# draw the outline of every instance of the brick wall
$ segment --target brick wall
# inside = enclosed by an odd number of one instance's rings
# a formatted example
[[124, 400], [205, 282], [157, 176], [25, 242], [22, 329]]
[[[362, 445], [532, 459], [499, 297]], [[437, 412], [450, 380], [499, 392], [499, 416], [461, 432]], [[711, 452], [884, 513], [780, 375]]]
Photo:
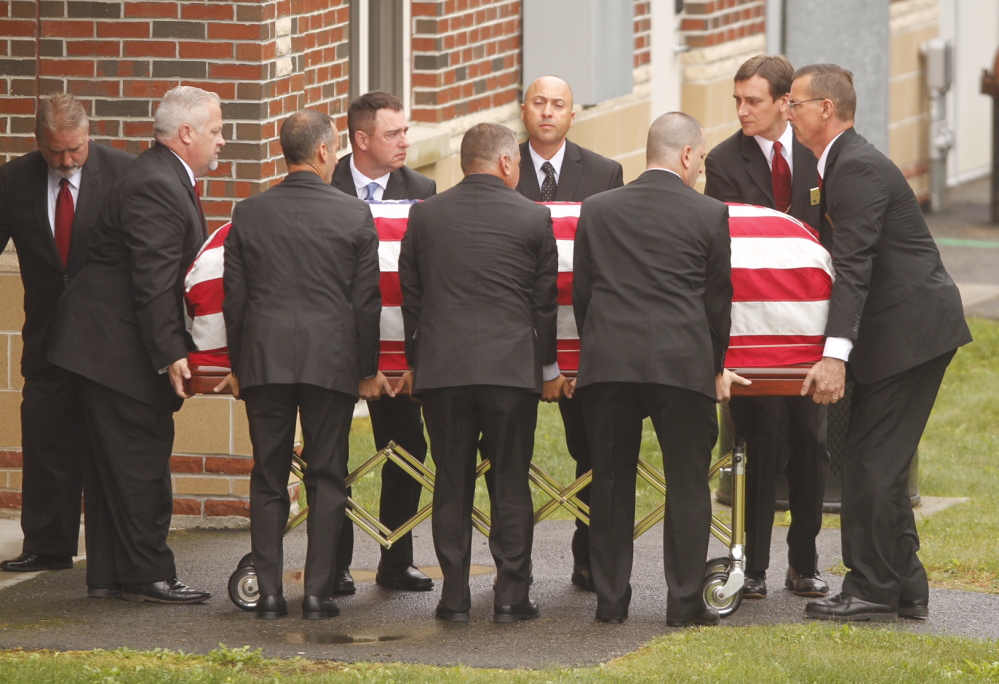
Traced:
[[412, 40], [412, 106], [411, 119], [416, 122], [439, 123], [516, 102], [520, 84], [521, 0], [436, 0], [412, 2], [413, 29]]
[[649, 65], [651, 61], [651, 13], [650, 0], [635, 0], [635, 8], [634, 31], [635, 35], [634, 52], [634, 67], [637, 68]]
[[728, 43], [757, 34], [763, 33], [765, 26], [765, 0], [687, 0], [684, 4], [684, 14], [681, 24], [681, 29], [686, 35], [686, 43], [693, 48], [702, 48]]

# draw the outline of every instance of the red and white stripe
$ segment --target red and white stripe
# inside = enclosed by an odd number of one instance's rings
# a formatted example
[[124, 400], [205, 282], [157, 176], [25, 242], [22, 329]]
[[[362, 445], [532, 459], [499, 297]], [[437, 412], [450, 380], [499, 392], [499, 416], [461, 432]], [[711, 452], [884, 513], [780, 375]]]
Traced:
[[[831, 258], [810, 228], [795, 219], [776, 211], [748, 205], [730, 205], [733, 295], [731, 342], [726, 363], [732, 367], [769, 367], [814, 362], [821, 357], [824, 329], [833, 277]], [[402, 312], [402, 294], [398, 274], [399, 247], [407, 226], [410, 202], [370, 203], [379, 237], [379, 259], [382, 297], [380, 370], [398, 373], [406, 369]], [[186, 279], [188, 327], [199, 350], [208, 350], [207, 358], [217, 365], [225, 346], [225, 331], [222, 316], [222, 246], [230, 224], [226, 224], [209, 239], [189, 271]], [[558, 251], [558, 362], [562, 371], [578, 369], [579, 343], [571, 301], [574, 238], [581, 204], [577, 203], [549, 203]]]

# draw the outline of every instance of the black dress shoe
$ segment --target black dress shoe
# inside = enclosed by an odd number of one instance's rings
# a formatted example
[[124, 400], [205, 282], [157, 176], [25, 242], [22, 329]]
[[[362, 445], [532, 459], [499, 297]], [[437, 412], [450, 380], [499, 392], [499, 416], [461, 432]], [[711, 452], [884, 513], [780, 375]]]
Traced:
[[37, 554], [25, 552], [15, 558], [0, 562], [0, 570], [11, 572], [32, 572], [46, 570], [58, 570], [69, 569], [73, 567], [73, 557], [66, 555], [57, 555]]
[[457, 611], [446, 608], [444, 605], [439, 603], [436, 608], [434, 614], [435, 618], [450, 622], [463, 623], [469, 622], [469, 611]]
[[534, 600], [530, 600], [523, 604], [508, 606], [498, 605], [494, 605], [494, 623], [511, 623], [526, 620], [537, 619], [540, 615], [540, 609], [538, 604]]
[[614, 617], [597, 615], [596, 618], [599, 622], [606, 624], [621, 624], [627, 619], [627, 615], [620, 617]]
[[747, 575], [744, 580], [743, 590], [743, 599], [762, 599], [766, 597], [767, 593], [767, 589], [765, 580], [765, 576], [753, 576]]
[[712, 608], [705, 606], [701, 610], [697, 615], [684, 619], [667, 619], [667, 626], [685, 628], [695, 626], [713, 626], [719, 624], [720, 620], [719, 614]]
[[786, 574], [785, 587], [792, 590], [795, 595], [807, 597], [823, 597], [827, 595], [829, 591], [829, 586], [821, 577], [817, 570], [814, 575], [803, 575], [799, 573], [793, 567], [789, 567]]
[[352, 595], [356, 593], [356, 589], [354, 581], [350, 572], [349, 568], [341, 568], [334, 571], [333, 585], [331, 594], [335, 596], [344, 595]]
[[116, 598], [121, 596], [121, 584], [101, 584], [99, 585], [88, 585], [87, 594], [88, 598]]
[[818, 601], [808, 603], [805, 608], [805, 616], [811, 619], [844, 621], [897, 622], [898, 614], [891, 606], [865, 601], [845, 593], [841, 593], [833, 597]]
[[340, 610], [332, 598], [322, 598], [314, 596], [305, 596], [302, 603], [303, 619], [310, 620], [318, 620], [336, 617], [340, 615]]
[[174, 604], [190, 604], [201, 603], [211, 598], [211, 593], [192, 589], [175, 578], [170, 580], [139, 584], [123, 584], [121, 590], [121, 599], [132, 602], [148, 602]]
[[588, 564], [575, 563], [573, 567], [573, 571], [570, 580], [572, 584], [581, 588], [587, 591], [595, 591], [593, 583], [591, 568]]
[[275, 620], [288, 614], [287, 602], [283, 596], [273, 596], [269, 595], [259, 597], [256, 608], [257, 618], [265, 620]]
[[401, 567], [393, 567], [380, 563], [377, 571], [375, 580], [378, 585], [388, 589], [408, 591], [429, 591], [433, 589], [433, 580], [412, 565]]
[[898, 616], [913, 619], [927, 619], [929, 615], [928, 603], [928, 599], [918, 599], [912, 601], [900, 600], [897, 611]]

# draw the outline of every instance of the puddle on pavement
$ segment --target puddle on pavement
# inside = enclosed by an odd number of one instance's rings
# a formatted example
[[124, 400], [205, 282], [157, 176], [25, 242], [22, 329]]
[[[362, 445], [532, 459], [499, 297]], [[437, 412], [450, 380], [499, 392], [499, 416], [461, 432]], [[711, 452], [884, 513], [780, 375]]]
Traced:
[[284, 642], [290, 644], [309, 644], [330, 645], [353, 644], [366, 644], [404, 640], [408, 635], [356, 635], [329, 633], [290, 632], [284, 635]]
[[[355, 583], [374, 583], [376, 571], [359, 568], [351, 568], [351, 574], [354, 579]], [[304, 569], [292, 569], [285, 572], [283, 576], [285, 583], [302, 583], [304, 579]], [[495, 567], [491, 565], [478, 565], [472, 564], [470, 568], [470, 576], [486, 575], [495, 573]], [[436, 580], [442, 580], [442, 574], [439, 566], [420, 566], [420, 570], [430, 577]]]

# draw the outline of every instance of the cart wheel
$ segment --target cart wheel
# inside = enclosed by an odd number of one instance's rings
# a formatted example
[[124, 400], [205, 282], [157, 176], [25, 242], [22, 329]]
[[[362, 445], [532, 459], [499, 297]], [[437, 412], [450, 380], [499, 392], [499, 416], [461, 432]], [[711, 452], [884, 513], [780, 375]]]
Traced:
[[248, 564], [244, 565], [242, 560], [239, 567], [230, 576], [228, 584], [228, 592], [230, 600], [239, 608], [248, 611], [255, 611], [259, 595], [256, 572], [251, 560]]
[[719, 594], [728, 579], [728, 572], [712, 572], [705, 577], [703, 588], [703, 598], [705, 605], [715, 609], [722, 618], [728, 617], [736, 611], [742, 602], [742, 588], [734, 594], [726, 598], [720, 598]]
[[728, 573], [731, 563], [731, 559], [726, 556], [722, 557], [716, 557], [711, 559], [706, 562], [705, 577], [715, 573]]
[[249, 566], [252, 567], [253, 563], [252, 552], [244, 555], [238, 563], [237, 565], [237, 569]]

